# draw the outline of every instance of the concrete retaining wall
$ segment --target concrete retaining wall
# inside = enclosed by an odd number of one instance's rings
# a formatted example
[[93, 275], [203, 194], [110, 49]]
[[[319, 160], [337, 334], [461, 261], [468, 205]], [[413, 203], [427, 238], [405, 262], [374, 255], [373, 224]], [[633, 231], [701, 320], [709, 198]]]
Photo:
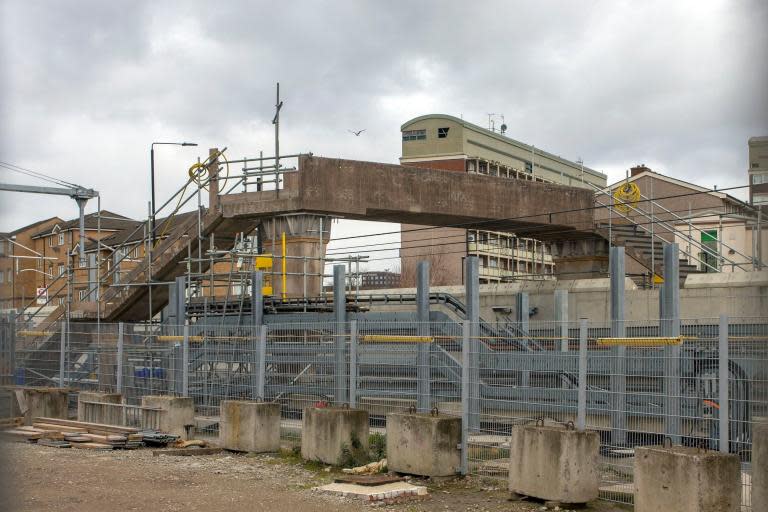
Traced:
[[38, 417], [67, 418], [68, 412], [68, 396], [69, 390], [64, 388], [54, 388], [32, 387], [9, 386], [4, 389], [11, 393], [11, 407], [13, 416], [23, 416], [26, 425], [31, 425], [33, 418]]

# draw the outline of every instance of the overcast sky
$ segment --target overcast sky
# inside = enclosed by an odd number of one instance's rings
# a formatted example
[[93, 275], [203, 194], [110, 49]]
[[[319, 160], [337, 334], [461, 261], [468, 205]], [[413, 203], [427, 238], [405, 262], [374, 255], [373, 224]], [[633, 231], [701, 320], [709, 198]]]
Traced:
[[[0, 159], [99, 190], [104, 208], [137, 218], [145, 215], [148, 200], [149, 148], [152, 141], [195, 141], [199, 148], [162, 147], [157, 150], [158, 202], [182, 183], [187, 167], [210, 147], [228, 147], [229, 158], [273, 153], [274, 85], [280, 80], [283, 99], [281, 153], [310, 151], [320, 155], [397, 163], [401, 148], [399, 126], [413, 116], [445, 112], [485, 126], [488, 112], [504, 113], [509, 136], [602, 171], [616, 180], [635, 162], [706, 187], [746, 185], [747, 137], [768, 134], [768, 3], [764, 1], [620, 1], [460, 2], [443, 1], [253, 2], [30, 1], [0, 0], [1, 45], [0, 76]], [[75, 203], [67, 198], [0, 193], [0, 232], [49, 216], [76, 217]], [[1, 181], [37, 184], [46, 183], [0, 170]], [[339, 232], [358, 232], [362, 228], [346, 225]], [[367, 129], [357, 138], [347, 129]]]

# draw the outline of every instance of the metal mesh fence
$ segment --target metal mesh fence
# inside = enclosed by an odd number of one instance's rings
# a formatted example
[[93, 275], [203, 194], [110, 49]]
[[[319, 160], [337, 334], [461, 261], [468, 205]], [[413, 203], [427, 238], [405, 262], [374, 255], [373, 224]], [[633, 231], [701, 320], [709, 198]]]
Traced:
[[14, 350], [0, 351], [2, 368], [18, 384], [120, 392], [128, 405], [122, 419], [129, 424], [144, 396], [163, 394], [193, 397], [198, 433], [215, 436], [218, 432], [220, 402], [229, 399], [260, 399], [282, 404], [281, 434], [286, 442], [300, 441], [303, 409], [318, 404], [348, 405], [369, 411], [371, 433], [384, 433], [387, 413], [438, 409], [440, 413], [463, 417], [465, 472], [504, 479], [510, 463], [509, 435], [513, 426], [534, 422], [567, 424], [598, 431], [602, 442], [598, 459], [602, 499], [632, 503], [634, 446], [662, 444], [667, 438], [677, 444], [735, 453], [742, 462], [745, 510], [749, 510], [752, 432], [755, 418], [768, 415], [768, 323], [758, 318], [713, 319], [627, 322], [619, 324], [576, 322], [481, 323], [381, 321], [274, 323], [264, 326], [108, 324], [58, 323], [40, 331], [0, 322], [4, 347], [13, 339]]

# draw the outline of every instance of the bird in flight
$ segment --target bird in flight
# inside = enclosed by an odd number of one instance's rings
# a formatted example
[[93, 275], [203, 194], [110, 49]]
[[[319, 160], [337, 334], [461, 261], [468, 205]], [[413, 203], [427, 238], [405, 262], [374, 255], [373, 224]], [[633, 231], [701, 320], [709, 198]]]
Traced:
[[365, 129], [363, 129], [358, 131], [348, 130], [348, 131], [356, 136], [360, 136], [361, 133], [367, 130]]

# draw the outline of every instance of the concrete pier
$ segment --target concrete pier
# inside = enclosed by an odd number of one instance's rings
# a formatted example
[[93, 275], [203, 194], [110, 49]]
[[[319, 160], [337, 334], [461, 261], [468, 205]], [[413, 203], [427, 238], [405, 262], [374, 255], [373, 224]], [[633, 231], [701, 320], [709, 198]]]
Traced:
[[752, 465], [752, 511], [768, 510], [768, 417], [760, 417], [755, 419], [753, 430]]
[[367, 411], [358, 409], [340, 408], [321, 408], [311, 407], [304, 409], [302, 426], [301, 454], [303, 459], [335, 465], [339, 464], [344, 448], [364, 451], [368, 451], [369, 423], [369, 416]]
[[391, 413], [387, 417], [386, 433], [387, 437], [387, 466], [390, 471], [423, 476], [451, 476], [457, 474], [460, 468], [461, 418], [426, 414]]
[[679, 446], [669, 447], [655, 447], [639, 447], [635, 449], [635, 512], [673, 511], [678, 512], [739, 512], [742, 498], [740, 462], [736, 455]]
[[259, 453], [280, 451], [280, 404], [251, 401], [243, 401], [227, 400], [221, 402], [220, 409], [219, 439], [221, 447], [228, 450]]
[[171, 434], [180, 436], [183, 439], [187, 439], [194, 434], [194, 406], [192, 398], [188, 397], [160, 396], [142, 396], [141, 407], [160, 409], [160, 415], [155, 414], [156, 411], [146, 410], [142, 412], [144, 427], [156, 428], [161, 431]]
[[599, 433], [592, 431], [582, 432], [558, 427], [525, 425], [513, 427], [510, 445], [509, 488], [512, 492], [545, 500], [569, 504], [577, 504], [589, 502], [598, 497], [599, 482], [597, 468], [597, 460], [600, 444]]
[[[109, 406], [110, 405], [100, 406], [98, 404], [122, 404], [122, 394], [118, 393], [109, 393], [85, 391], [79, 391], [78, 396], [77, 420], [81, 421], [113, 425], [119, 425], [122, 421], [122, 412], [119, 407]], [[85, 403], [87, 402], [98, 402], [96, 403]]]

